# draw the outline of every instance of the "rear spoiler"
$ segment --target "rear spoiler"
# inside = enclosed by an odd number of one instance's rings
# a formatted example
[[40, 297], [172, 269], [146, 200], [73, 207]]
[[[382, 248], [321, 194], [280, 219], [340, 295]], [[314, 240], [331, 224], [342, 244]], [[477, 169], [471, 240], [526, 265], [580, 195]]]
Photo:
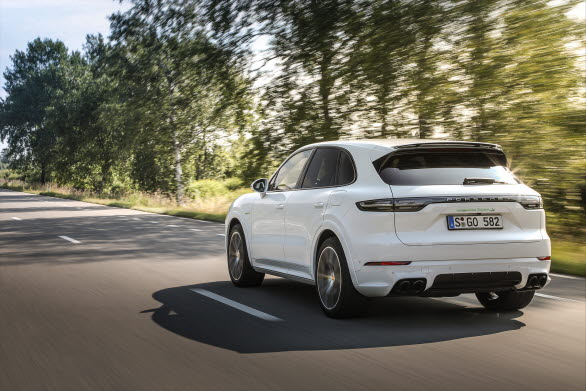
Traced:
[[497, 144], [486, 143], [476, 142], [463, 142], [455, 141], [453, 142], [431, 142], [408, 144], [402, 145], [394, 147], [395, 149], [400, 150], [415, 148], [437, 148], [456, 147], [460, 148], [464, 147], [475, 148], [484, 148], [498, 150], [502, 150], [501, 146]]

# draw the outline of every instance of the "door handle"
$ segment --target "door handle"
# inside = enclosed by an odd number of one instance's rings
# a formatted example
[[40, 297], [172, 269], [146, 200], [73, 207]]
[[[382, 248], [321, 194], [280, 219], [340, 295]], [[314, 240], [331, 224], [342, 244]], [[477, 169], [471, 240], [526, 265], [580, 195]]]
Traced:
[[274, 207], [277, 209], [284, 209], [284, 204], [279, 204]]
[[324, 202], [316, 202], [315, 204], [314, 202], [314, 207], [318, 208], [322, 208], [324, 206]]

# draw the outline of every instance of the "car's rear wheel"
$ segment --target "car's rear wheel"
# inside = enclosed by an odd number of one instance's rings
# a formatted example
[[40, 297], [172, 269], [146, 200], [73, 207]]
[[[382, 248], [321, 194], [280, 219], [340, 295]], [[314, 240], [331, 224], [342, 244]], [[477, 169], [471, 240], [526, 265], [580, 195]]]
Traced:
[[492, 310], [500, 310], [509, 311], [518, 310], [523, 308], [530, 304], [534, 296], [535, 291], [523, 291], [519, 292], [515, 291], [505, 291], [501, 292], [477, 293], [476, 296], [480, 303], [486, 308]]
[[245, 238], [241, 224], [237, 224], [232, 227], [229, 234], [228, 249], [227, 254], [228, 268], [231, 280], [235, 286], [244, 287], [257, 286], [261, 284], [264, 278], [264, 273], [260, 273], [254, 270], [251, 265], [249, 260]]
[[332, 237], [325, 240], [319, 249], [316, 271], [316, 287], [322, 309], [327, 316], [335, 318], [340, 318], [358, 315], [364, 308], [365, 299], [361, 294], [356, 291], [352, 282], [344, 253], [341, 245], [337, 238]]

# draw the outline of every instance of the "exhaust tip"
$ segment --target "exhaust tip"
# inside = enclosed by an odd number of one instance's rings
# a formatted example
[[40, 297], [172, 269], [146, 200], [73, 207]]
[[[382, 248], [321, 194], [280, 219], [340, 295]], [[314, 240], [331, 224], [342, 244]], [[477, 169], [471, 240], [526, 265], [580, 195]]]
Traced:
[[404, 293], [408, 292], [412, 285], [410, 281], [403, 281], [399, 286], [399, 290], [398, 288], [399, 293]]
[[412, 290], [416, 292], [414, 293], [419, 293], [423, 291], [425, 288], [425, 284], [424, 280], [416, 280], [413, 284], [412, 286]]
[[547, 277], [548, 276], [544, 275], [539, 278], [539, 284], [540, 288], [542, 288], [546, 285], [547, 281]]
[[536, 276], [532, 276], [530, 279], [528, 284], [526, 284], [530, 287], [539, 287], [539, 278]]

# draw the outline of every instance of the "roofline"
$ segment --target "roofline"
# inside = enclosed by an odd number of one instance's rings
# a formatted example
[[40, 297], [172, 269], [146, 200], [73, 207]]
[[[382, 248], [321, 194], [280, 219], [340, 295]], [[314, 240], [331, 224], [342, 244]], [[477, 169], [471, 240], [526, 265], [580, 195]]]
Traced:
[[476, 148], [488, 148], [502, 150], [501, 146], [497, 144], [479, 142], [457, 141], [443, 141], [441, 142], [434, 142], [416, 143], [399, 145], [392, 147], [397, 149], [414, 148], [418, 148], [422, 147], [424, 148], [443, 147], [452, 145], [459, 146], [466, 146]]
[[[313, 148], [323, 146], [337, 146], [341, 147], [353, 145], [374, 148], [383, 148], [391, 150], [414, 148], [433, 148], [451, 146], [479, 148], [502, 150], [501, 146], [497, 144], [481, 142], [467, 141], [438, 140], [428, 139], [359, 139], [357, 140], [335, 140], [308, 144], [298, 149], [299, 150], [306, 148]], [[394, 145], [391, 143], [384, 143], [388, 140], [405, 140], [405, 143], [398, 143]]]

